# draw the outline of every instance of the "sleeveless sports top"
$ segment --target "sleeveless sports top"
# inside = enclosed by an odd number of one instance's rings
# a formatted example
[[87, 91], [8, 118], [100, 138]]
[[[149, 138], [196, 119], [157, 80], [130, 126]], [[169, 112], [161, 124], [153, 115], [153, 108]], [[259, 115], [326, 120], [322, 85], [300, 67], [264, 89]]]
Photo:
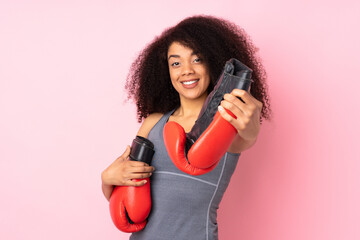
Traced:
[[154, 143], [155, 149], [155, 153], [153, 157], [152, 164], [155, 168], [150, 180], [152, 204], [152, 209], [146, 227], [140, 232], [134, 233], [130, 236], [130, 240], [186, 240], [190, 239], [199, 240], [218, 240], [217, 213], [217, 209], [237, 164], [238, 160], [240, 154], [226, 153], [219, 162], [216, 168], [210, 172], [206, 174], [198, 176], [193, 176], [178, 170], [171, 160], [164, 145], [163, 134], [163, 129], [170, 116], [175, 111], [171, 111], [163, 115], [162, 117], [151, 130], [147, 138]]

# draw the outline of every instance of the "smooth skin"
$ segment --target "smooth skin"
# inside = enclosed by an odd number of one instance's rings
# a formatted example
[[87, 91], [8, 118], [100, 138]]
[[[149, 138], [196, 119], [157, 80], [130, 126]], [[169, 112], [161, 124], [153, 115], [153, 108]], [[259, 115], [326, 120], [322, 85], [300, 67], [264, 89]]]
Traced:
[[[181, 106], [170, 116], [169, 121], [174, 121], [180, 124], [184, 128], [185, 132], [189, 132], [196, 121], [207, 96], [207, 89], [210, 83], [209, 73], [207, 67], [203, 62], [200, 56], [194, 53], [193, 50], [180, 44], [180, 43], [175, 42], [170, 45], [168, 52], [168, 60], [169, 72], [172, 84], [179, 94]], [[192, 80], [196, 80], [197, 82], [195, 87], [191, 88], [186, 88], [185, 82], [191, 81]]]
[[[193, 52], [193, 50], [177, 42], [173, 42], [168, 49], [168, 60], [170, 77], [173, 85], [179, 94], [180, 100], [180, 107], [170, 116], [169, 121], [174, 121], [180, 124], [184, 128], [185, 132], [189, 132], [196, 121], [207, 96], [207, 89], [210, 82], [210, 78], [206, 64], [202, 61], [201, 56]], [[218, 109], [222, 117], [232, 124], [236, 128], [238, 133], [227, 152], [240, 153], [248, 149], [254, 145], [260, 130], [260, 117], [263, 104], [246, 91], [237, 89], [234, 89], [230, 94], [226, 94]], [[112, 192], [115, 185], [124, 186], [143, 186], [147, 181], [136, 182], [131, 180], [150, 177], [155, 168], [144, 163], [129, 160], [130, 148], [128, 145], [125, 152], [118, 158], [107, 168], [102, 173], [102, 189], [105, 196], [109, 201]], [[147, 138], [148, 134], [154, 125], [159, 121], [163, 114], [157, 113], [153, 113], [146, 118], [138, 131], [137, 135]], [[236, 119], [230, 116], [224, 109], [230, 110], [236, 117]], [[195, 82], [194, 84], [185, 85], [186, 82], [190, 83]], [[240, 97], [243, 101], [240, 100], [236, 97]]]

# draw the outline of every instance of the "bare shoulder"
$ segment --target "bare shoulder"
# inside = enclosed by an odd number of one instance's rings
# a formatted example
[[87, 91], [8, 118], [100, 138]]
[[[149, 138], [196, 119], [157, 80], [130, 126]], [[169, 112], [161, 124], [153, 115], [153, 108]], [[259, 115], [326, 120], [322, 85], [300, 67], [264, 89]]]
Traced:
[[150, 131], [161, 118], [163, 115], [163, 113], [153, 113], [146, 117], [141, 126], [137, 134], [139, 136], [141, 136], [147, 138], [148, 135]]

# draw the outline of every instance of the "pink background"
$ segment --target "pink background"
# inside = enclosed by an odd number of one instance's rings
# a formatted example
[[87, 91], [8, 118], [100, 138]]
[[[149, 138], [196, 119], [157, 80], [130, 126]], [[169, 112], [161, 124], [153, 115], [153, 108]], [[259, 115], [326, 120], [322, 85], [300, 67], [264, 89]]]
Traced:
[[140, 4], [135, 1], [6, 1], [0, 1], [0, 218], [0, 239], [127, 239], [128, 235], [120, 232], [112, 225], [108, 210], [108, 204], [100, 190], [100, 174], [131, 142], [139, 126], [135, 117], [135, 105], [124, 103], [124, 82], [130, 65], [140, 50], [165, 28], [173, 25], [185, 17], [202, 13], [224, 17], [243, 27], [259, 48], [259, 53], [268, 72], [268, 80], [274, 114], [272, 122], [264, 122], [257, 144], [250, 150], [243, 154], [219, 210], [219, 239], [273, 240], [334, 239], [360, 239], [360, 197], [359, 134], [359, 80], [360, 4], [356, 1], [290, 1], [286, 0], [260, 1], [144, 1]]

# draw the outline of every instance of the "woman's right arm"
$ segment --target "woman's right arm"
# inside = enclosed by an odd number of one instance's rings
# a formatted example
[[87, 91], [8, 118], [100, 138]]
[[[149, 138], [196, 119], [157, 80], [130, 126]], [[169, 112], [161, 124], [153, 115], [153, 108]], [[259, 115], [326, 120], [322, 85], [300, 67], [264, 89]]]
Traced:
[[[116, 186], [141, 186], [145, 184], [147, 180], [139, 181], [132, 181], [132, 179], [139, 179], [146, 178], [150, 177], [155, 168], [143, 162], [133, 161], [129, 159], [130, 150], [130, 146], [127, 146], [125, 152], [118, 158], [108, 167], [103, 171], [101, 175], [102, 181], [102, 190], [105, 197], [109, 200], [115, 185]], [[148, 134], [152, 128], [158, 121], [161, 118], [162, 114], [155, 113], [150, 115], [145, 119], [138, 132], [137, 135], [147, 138]]]

